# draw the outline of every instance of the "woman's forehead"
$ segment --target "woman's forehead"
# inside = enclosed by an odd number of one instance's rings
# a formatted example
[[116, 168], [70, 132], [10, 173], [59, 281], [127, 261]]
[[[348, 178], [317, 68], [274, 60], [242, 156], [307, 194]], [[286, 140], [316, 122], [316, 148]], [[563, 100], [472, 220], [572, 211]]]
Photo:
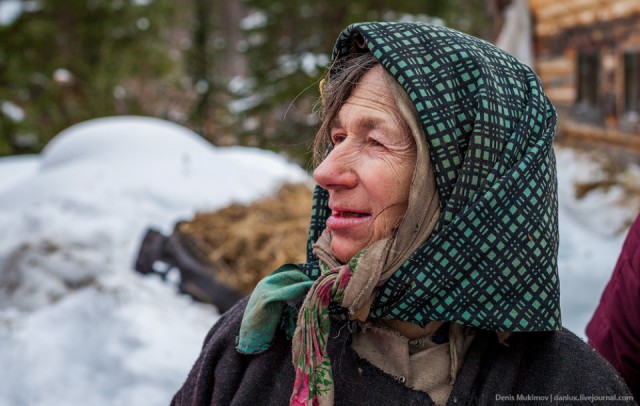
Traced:
[[362, 79], [353, 90], [351, 94], [340, 108], [337, 115], [331, 119], [329, 125], [333, 128], [345, 125], [348, 119], [350, 125], [359, 127], [363, 129], [373, 129], [388, 124], [389, 117], [395, 120], [402, 119], [394, 96], [390, 89], [382, 67], [378, 65], [365, 74]]

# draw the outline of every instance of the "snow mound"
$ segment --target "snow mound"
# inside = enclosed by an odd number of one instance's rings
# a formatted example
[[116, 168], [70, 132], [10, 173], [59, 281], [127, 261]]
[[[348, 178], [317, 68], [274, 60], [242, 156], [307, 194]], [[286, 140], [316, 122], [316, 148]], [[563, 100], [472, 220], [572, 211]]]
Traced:
[[215, 148], [186, 128], [157, 119], [142, 117], [113, 117], [93, 120], [73, 126], [57, 135], [38, 156], [0, 158], [0, 229], [7, 231], [0, 234], [0, 362], [3, 366], [0, 382], [0, 405], [166, 405], [185, 378], [198, 353], [205, 334], [219, 316], [215, 308], [198, 304], [177, 293], [172, 285], [135, 273], [132, 268], [144, 232], [149, 226], [168, 233], [178, 220], [192, 218], [196, 211], [214, 210], [236, 202], [245, 203], [275, 192], [283, 182], [307, 182], [310, 178], [305, 171], [275, 153], [247, 148]]
[[39, 157], [34, 155], [21, 155], [17, 156], [2, 157], [2, 165], [0, 165], [0, 194], [4, 190], [15, 185], [32, 176], [37, 171], [40, 164]]
[[308, 179], [307, 173], [275, 153], [258, 150], [215, 148], [186, 128], [154, 118], [124, 117], [95, 119], [73, 126], [57, 135], [43, 151], [38, 171], [23, 179], [0, 196], [0, 209], [18, 208], [33, 205], [50, 205], [55, 203], [73, 210], [84, 209], [95, 212], [94, 200], [104, 199], [99, 210], [115, 211], [109, 205], [126, 205], [154, 198], [154, 205], [173, 209], [190, 208], [195, 205], [203, 210], [228, 205], [232, 200], [245, 202], [270, 192], [284, 181], [304, 181]]
[[202, 138], [187, 128], [155, 118], [130, 116], [101, 118], [80, 123], [72, 126], [58, 134], [42, 151], [42, 168], [47, 168], [70, 163], [80, 160], [91, 161], [97, 160], [124, 163], [135, 163], [137, 158], [144, 161], [144, 156], [151, 153], [154, 155], [154, 161], [161, 158], [171, 160], [184, 154], [197, 154], [207, 158], [206, 154], [211, 152], [211, 146]]

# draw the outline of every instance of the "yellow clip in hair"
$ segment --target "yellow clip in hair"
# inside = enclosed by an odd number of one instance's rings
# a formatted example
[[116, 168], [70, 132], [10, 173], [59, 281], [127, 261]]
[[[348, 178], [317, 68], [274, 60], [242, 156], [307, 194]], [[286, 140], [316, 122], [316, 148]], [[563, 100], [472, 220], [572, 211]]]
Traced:
[[327, 81], [327, 77], [325, 76], [320, 80], [319, 85], [320, 97], [323, 109], [326, 104], [325, 88]]

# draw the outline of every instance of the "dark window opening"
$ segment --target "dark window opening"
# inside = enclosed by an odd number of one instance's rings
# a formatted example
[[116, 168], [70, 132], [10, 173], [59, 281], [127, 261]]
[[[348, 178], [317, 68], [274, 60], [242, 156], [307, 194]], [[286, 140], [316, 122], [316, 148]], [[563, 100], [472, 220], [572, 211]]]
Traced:
[[624, 81], [625, 103], [625, 112], [640, 112], [640, 52], [636, 53], [626, 53], [624, 56]]
[[599, 83], [600, 57], [598, 53], [581, 53], [578, 55], [577, 96], [577, 103], [591, 107], [598, 107], [599, 89]]

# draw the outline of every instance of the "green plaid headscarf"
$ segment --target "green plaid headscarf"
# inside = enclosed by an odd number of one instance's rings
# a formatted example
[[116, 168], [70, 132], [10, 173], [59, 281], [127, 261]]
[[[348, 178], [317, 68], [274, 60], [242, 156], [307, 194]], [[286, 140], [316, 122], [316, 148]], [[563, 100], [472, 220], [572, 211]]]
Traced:
[[[555, 110], [543, 92], [539, 79], [530, 69], [489, 43], [450, 29], [419, 23], [363, 23], [350, 26], [339, 37], [333, 53], [334, 60], [349, 54], [353, 43], [363, 42], [374, 56], [405, 90], [414, 105], [429, 148], [441, 207], [437, 225], [429, 237], [378, 289], [367, 317], [405, 321], [424, 327], [430, 321], [451, 321], [492, 331], [547, 331], [560, 329], [559, 284], [557, 272], [558, 230], [557, 221], [557, 184], [552, 144], [556, 122]], [[284, 266], [259, 284], [248, 302], [239, 335], [237, 350], [246, 354], [267, 350], [284, 308], [283, 323], [293, 319], [286, 301], [306, 294], [292, 344], [296, 378], [291, 405], [327, 405], [333, 403], [333, 381], [327, 347], [330, 313], [340, 308], [329, 303], [341, 304], [353, 275], [358, 276], [361, 256], [357, 255], [347, 264], [330, 269], [312, 252], [330, 214], [327, 191], [317, 186], [315, 191], [308, 242], [307, 263]]]
[[[452, 321], [493, 331], [546, 331], [560, 329], [559, 284], [557, 272], [558, 231], [557, 220], [557, 181], [552, 143], [555, 133], [556, 117], [554, 108], [544, 93], [539, 79], [529, 68], [487, 42], [451, 29], [419, 23], [361, 23], [350, 26], [341, 33], [333, 52], [334, 59], [349, 54], [353, 36], [359, 34], [380, 64], [397, 79], [413, 101], [427, 139], [441, 204], [441, 217], [432, 235], [379, 290], [369, 317], [397, 319], [423, 326], [432, 320]], [[308, 243], [308, 263], [300, 267], [312, 280], [319, 276], [318, 261], [310, 249], [325, 228], [325, 221], [330, 214], [327, 191], [316, 187]]]

